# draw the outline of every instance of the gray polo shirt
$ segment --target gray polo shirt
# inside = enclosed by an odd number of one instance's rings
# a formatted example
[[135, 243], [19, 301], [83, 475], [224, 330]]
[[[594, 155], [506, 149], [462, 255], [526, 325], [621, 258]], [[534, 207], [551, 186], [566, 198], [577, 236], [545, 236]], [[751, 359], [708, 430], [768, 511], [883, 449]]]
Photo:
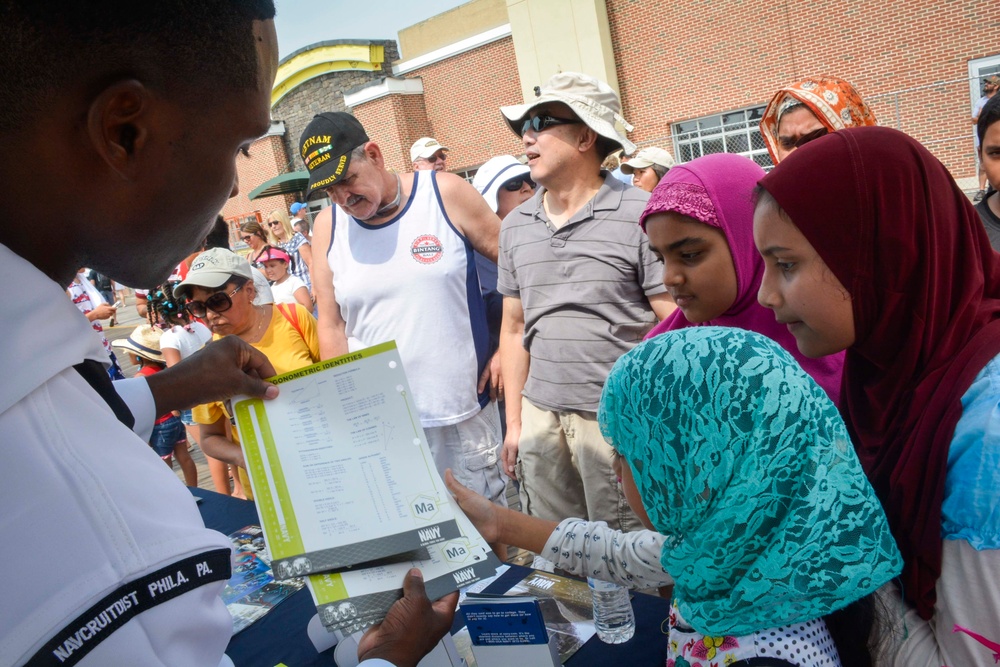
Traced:
[[640, 342], [657, 320], [646, 297], [664, 292], [662, 263], [650, 252], [647, 239], [637, 222], [650, 195], [639, 188], [627, 187], [605, 171], [605, 181], [595, 197], [558, 230], [549, 222], [542, 203], [545, 190], [540, 187], [534, 197], [510, 213], [503, 221], [500, 233], [498, 267], [498, 291], [504, 295], [521, 298], [525, 321], [524, 344], [530, 355], [529, 373], [523, 394], [534, 404], [545, 409], [596, 412], [604, 382], [616, 359]]

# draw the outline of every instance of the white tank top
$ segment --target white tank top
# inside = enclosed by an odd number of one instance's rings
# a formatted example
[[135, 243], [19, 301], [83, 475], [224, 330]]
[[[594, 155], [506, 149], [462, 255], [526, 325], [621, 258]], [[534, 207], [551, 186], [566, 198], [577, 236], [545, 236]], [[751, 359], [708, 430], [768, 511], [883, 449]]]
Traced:
[[372, 226], [351, 217], [335, 205], [333, 212], [333, 232], [328, 255], [337, 300], [345, 323], [351, 352], [395, 339], [424, 428], [457, 423], [471, 417], [489, 403], [488, 390], [477, 397], [477, 381], [488, 360], [488, 333], [484, 305], [471, 245], [446, 216], [433, 171], [415, 171], [412, 191], [401, 212], [388, 222]]

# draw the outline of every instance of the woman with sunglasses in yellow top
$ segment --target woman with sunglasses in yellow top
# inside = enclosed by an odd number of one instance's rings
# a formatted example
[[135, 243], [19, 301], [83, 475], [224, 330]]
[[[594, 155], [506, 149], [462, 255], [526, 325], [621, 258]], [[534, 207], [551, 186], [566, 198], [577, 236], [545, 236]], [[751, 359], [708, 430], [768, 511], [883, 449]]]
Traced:
[[[226, 249], [214, 248], [196, 257], [187, 276], [174, 290], [175, 298], [187, 298], [185, 308], [190, 315], [204, 320], [212, 331], [214, 340], [231, 335], [237, 336], [266, 355], [279, 375], [319, 362], [319, 344], [315, 320], [310, 312], [299, 304], [279, 304], [253, 305], [256, 293], [249, 262], [244, 258]], [[194, 407], [191, 414], [201, 429], [200, 445], [206, 455], [239, 466], [241, 479], [248, 498], [253, 498], [245, 471], [245, 463], [235, 427], [227, 434], [230, 417], [221, 402]]]

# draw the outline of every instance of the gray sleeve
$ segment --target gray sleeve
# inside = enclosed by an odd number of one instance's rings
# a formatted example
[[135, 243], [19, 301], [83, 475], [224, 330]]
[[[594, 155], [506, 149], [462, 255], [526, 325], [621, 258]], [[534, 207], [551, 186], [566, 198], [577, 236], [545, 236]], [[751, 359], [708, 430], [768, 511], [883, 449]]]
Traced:
[[507, 223], [516, 212], [512, 212], [503, 220], [499, 237], [497, 268], [497, 291], [505, 296], [520, 298], [520, 291], [515, 268], [511, 259], [511, 234]]
[[674, 579], [661, 567], [660, 560], [664, 537], [657, 532], [644, 530], [626, 533], [609, 528], [605, 522], [590, 522], [579, 519], [566, 519], [560, 523], [550, 536], [540, 556], [553, 562], [556, 566], [579, 576], [592, 576], [603, 580], [615, 582], [633, 589], [643, 589], [672, 585]]
[[664, 266], [662, 261], [658, 259], [649, 247], [648, 238], [640, 228], [638, 272], [639, 283], [647, 296], [655, 295], [666, 292], [666, 288], [663, 283], [663, 276]]

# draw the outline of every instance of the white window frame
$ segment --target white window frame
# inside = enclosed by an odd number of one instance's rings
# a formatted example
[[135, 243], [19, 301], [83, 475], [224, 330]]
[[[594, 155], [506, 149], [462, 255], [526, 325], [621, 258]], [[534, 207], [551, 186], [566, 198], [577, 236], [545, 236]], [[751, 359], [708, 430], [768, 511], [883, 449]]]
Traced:
[[[756, 156], [767, 156], [767, 162], [771, 162], [769, 154], [766, 148], [766, 141], [762, 148], [754, 148], [752, 138], [754, 132], [759, 133], [759, 129], [745, 122], [738, 127], [732, 125], [728, 127], [722, 123], [722, 118], [727, 115], [760, 109], [761, 116], [767, 104], [759, 104], [697, 117], [672, 123], [671, 128], [674, 150], [674, 155], [678, 162], [682, 164], [682, 145], [699, 144], [699, 149], [702, 155], [706, 154], [702, 149], [706, 140], [713, 140], [722, 139], [725, 146], [724, 137], [742, 135], [746, 137], [748, 150], [739, 152], [727, 151], [752, 159]], [[680, 129], [681, 123], [700, 122], [715, 117], [719, 117], [718, 131], [713, 133], [710, 127], [705, 132], [701, 129], [685, 132]], [[767, 170], [773, 168], [773, 164], [760, 166]]]
[[993, 74], [1000, 75], [1000, 54], [983, 58], [968, 60], [968, 66], [970, 93], [970, 109], [982, 96], [982, 79]]

